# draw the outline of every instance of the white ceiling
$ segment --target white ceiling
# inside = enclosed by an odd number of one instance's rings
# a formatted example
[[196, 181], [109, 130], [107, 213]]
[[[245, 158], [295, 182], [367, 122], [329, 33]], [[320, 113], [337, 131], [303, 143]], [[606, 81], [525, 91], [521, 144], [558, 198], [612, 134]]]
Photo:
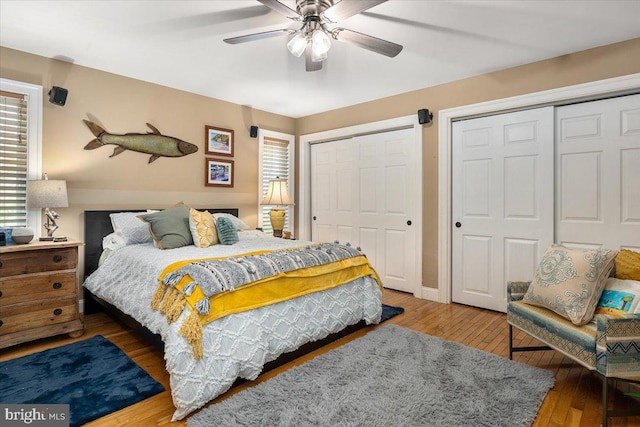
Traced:
[[[640, 1], [568, 1], [487, 1], [391, 0], [341, 22], [339, 26], [389, 40], [405, 46], [396, 58], [390, 58], [340, 42], [334, 42], [321, 72], [305, 72], [304, 58], [293, 57], [286, 48], [286, 36], [235, 45], [224, 43], [223, 38], [283, 28], [295, 28], [300, 25], [253, 0], [175, 1], [30, 1], [0, 0], [0, 45], [195, 93], [296, 118], [431, 86], [518, 65], [629, 39], [640, 37]], [[283, 0], [285, 4], [295, 10], [294, 0]], [[51, 82], [63, 86], [65, 82]]]

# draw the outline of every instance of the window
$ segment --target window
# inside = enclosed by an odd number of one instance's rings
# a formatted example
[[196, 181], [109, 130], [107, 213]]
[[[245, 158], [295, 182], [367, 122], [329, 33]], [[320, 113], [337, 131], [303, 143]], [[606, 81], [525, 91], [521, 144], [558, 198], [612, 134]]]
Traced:
[[[293, 135], [284, 134], [260, 129], [259, 134], [259, 197], [258, 204], [262, 201], [266, 194], [269, 186], [269, 181], [278, 177], [287, 180], [287, 185], [290, 197], [295, 203], [294, 196], [295, 185], [294, 180], [294, 145], [295, 139]], [[267, 233], [272, 233], [273, 231], [270, 224], [269, 213], [272, 207], [259, 205], [258, 208], [258, 227], [261, 227]], [[285, 231], [294, 231], [294, 206], [289, 206], [286, 213]]]
[[26, 205], [26, 184], [28, 179], [40, 179], [42, 173], [41, 168], [41, 134], [42, 112], [42, 87], [13, 81], [5, 79], [0, 79], [0, 226], [12, 228], [28, 226], [40, 231], [40, 210], [29, 212]]

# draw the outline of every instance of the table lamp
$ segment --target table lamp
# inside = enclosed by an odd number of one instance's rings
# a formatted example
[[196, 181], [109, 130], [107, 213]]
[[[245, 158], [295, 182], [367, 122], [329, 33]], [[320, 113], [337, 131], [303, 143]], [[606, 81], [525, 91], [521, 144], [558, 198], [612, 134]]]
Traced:
[[31, 180], [27, 182], [27, 206], [30, 208], [44, 208], [47, 220], [43, 225], [47, 232], [47, 237], [40, 237], [40, 241], [57, 241], [66, 240], [64, 236], [54, 237], [53, 234], [59, 227], [55, 221], [60, 216], [51, 208], [68, 207], [67, 189], [65, 180], [49, 180], [46, 173], [43, 180]]
[[276, 177], [276, 179], [269, 181], [269, 185], [267, 193], [260, 205], [271, 205], [276, 206], [270, 210], [270, 221], [273, 231], [273, 237], [282, 237], [285, 220], [286, 211], [285, 206], [294, 205], [288, 193], [286, 180]]

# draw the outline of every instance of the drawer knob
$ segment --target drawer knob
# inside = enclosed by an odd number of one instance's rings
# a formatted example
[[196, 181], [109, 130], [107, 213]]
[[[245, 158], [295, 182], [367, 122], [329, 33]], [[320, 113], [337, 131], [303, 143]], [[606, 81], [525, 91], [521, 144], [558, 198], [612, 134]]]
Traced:
[[2, 295], [2, 291], [0, 291], [0, 297], [2, 297], [3, 293]]
[[3, 266], [3, 264], [1, 260], [0, 262], [0, 268], [4, 267]]
[[3, 322], [1, 319], [0, 322], [0, 328], [3, 324]]
[[53, 257], [53, 261], [57, 263], [61, 262], [62, 260], [62, 256], [60, 255], [54, 255]]
[[56, 282], [53, 284], [53, 288], [55, 289], [59, 289], [63, 286], [62, 285], [60, 282]]
[[62, 309], [58, 308], [56, 308], [53, 312], [53, 314], [57, 316], [61, 314], [62, 314]]

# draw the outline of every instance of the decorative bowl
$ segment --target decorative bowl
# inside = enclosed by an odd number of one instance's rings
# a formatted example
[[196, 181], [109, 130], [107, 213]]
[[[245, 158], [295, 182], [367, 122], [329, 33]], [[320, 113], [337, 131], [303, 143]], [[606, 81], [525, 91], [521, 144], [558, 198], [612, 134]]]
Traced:
[[19, 228], [14, 228], [12, 231], [12, 237], [13, 241], [17, 244], [26, 244], [33, 240], [34, 236], [34, 232], [32, 228], [24, 227]]

